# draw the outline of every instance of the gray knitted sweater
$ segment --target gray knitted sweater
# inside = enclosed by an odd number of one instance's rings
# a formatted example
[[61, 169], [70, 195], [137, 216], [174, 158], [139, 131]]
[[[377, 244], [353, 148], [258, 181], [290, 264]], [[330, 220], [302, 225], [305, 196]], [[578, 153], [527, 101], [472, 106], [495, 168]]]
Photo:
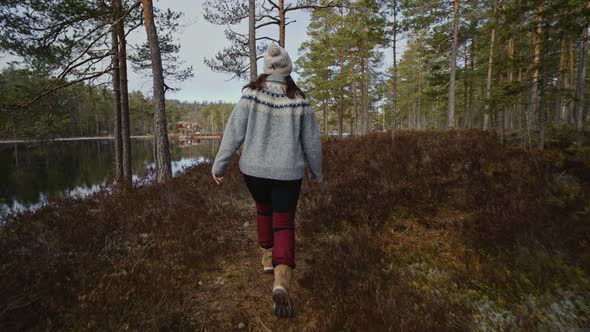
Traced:
[[253, 176], [258, 177], [282, 180], [294, 180], [304, 178], [304, 162], [308, 164], [310, 178], [318, 182], [322, 182], [322, 149], [319, 130], [314, 113], [308, 101], [300, 97], [293, 99], [288, 98], [284, 93], [282, 82], [273, 80], [269, 77], [266, 82], [266, 87], [261, 90], [244, 89], [242, 97], [234, 108], [228, 120], [217, 155], [212, 166], [212, 174], [220, 176], [225, 175], [228, 163], [236, 151], [243, 143], [243, 147], [239, 162], [239, 167], [242, 173]]

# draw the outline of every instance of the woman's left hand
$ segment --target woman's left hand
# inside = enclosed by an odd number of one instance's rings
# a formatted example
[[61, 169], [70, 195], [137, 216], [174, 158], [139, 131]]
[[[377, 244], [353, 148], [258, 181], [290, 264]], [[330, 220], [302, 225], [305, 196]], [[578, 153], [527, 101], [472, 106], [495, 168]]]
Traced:
[[223, 180], [223, 176], [217, 176], [213, 174], [212, 175], [214, 180], [217, 185], [221, 185]]

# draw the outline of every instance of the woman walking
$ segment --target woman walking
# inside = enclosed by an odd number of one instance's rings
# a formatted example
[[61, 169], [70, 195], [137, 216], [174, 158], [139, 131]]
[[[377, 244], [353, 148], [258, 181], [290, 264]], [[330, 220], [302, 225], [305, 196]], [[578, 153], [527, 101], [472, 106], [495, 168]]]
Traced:
[[274, 272], [275, 279], [272, 296], [274, 304], [274, 313], [279, 317], [291, 317], [293, 313], [290, 293], [292, 276], [295, 265], [295, 242], [294, 229], [295, 213], [304, 174], [304, 162], [308, 165], [310, 179], [318, 182], [322, 182], [322, 150], [319, 130], [314, 114], [304, 94], [297, 86], [291, 77], [292, 65], [291, 59], [285, 49], [273, 44], [268, 48], [264, 58], [264, 72], [253, 82], [244, 87], [242, 96], [229, 117], [218, 152], [212, 167], [213, 179], [219, 186], [222, 182], [228, 163], [239, 147], [243, 144], [239, 167], [249, 191], [254, 199], [257, 213], [257, 231], [258, 243], [262, 249], [263, 272]]

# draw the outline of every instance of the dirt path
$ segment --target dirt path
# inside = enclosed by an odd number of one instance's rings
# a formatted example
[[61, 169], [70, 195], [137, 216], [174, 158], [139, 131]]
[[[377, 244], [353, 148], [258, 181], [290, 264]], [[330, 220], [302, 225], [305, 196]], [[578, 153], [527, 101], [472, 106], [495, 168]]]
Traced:
[[210, 269], [201, 273], [194, 290], [194, 298], [199, 303], [209, 303], [208, 307], [198, 312], [196, 321], [202, 320], [203, 331], [306, 331], [314, 330], [315, 316], [311, 301], [311, 290], [301, 287], [299, 282], [306, 268], [306, 255], [301, 236], [297, 234], [297, 247], [296, 257], [297, 267], [295, 271], [292, 293], [294, 298], [295, 318], [279, 320], [272, 312], [272, 301], [271, 294], [274, 275], [263, 273], [260, 258], [260, 254], [256, 241], [256, 226], [253, 205], [244, 215], [243, 221], [236, 221], [236, 227], [223, 236], [231, 238], [238, 250], [235, 255], [222, 257], [219, 261], [212, 263]]

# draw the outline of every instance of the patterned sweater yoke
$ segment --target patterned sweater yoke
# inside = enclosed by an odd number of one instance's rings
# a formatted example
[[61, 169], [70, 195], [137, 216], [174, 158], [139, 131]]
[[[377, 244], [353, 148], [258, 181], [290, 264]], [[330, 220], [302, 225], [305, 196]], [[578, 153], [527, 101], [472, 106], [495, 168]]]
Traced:
[[283, 84], [279, 81], [267, 80], [265, 88], [260, 90], [244, 89], [242, 97], [234, 108], [228, 120], [219, 149], [212, 168], [212, 173], [216, 175], [224, 175], [229, 162], [239, 147], [243, 145], [239, 166], [242, 173], [253, 176], [281, 180], [291, 180], [302, 179], [306, 162], [308, 166], [310, 178], [318, 182], [322, 182], [322, 151], [319, 128], [313, 111], [308, 101], [300, 97], [291, 99], [286, 96], [283, 89]]

